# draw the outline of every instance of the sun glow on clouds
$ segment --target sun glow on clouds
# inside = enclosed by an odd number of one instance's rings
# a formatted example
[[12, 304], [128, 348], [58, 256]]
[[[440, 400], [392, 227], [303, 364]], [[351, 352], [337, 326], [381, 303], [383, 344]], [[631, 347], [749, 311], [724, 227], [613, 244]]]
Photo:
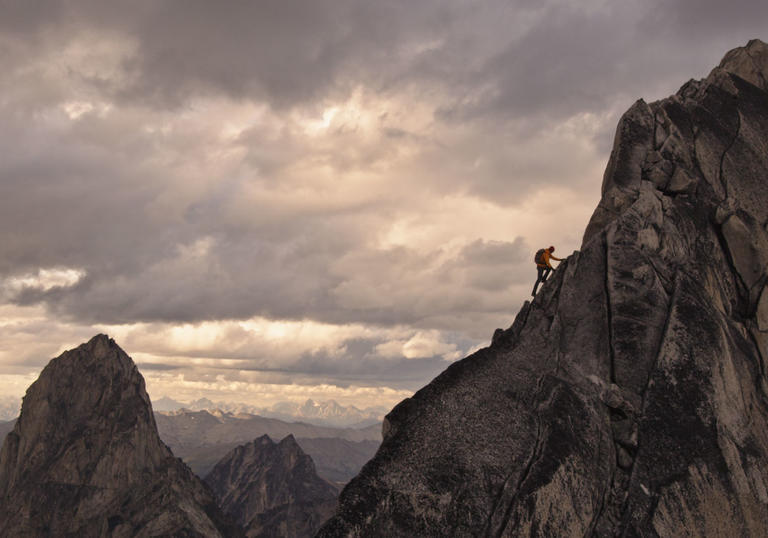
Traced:
[[30, 288], [45, 291], [47, 291], [55, 287], [71, 287], [78, 283], [85, 275], [85, 271], [80, 269], [68, 268], [41, 268], [35, 273], [28, 273], [20, 275], [8, 277], [0, 283], [0, 289], [5, 290], [6, 293], [17, 293], [26, 288]]
[[328, 131], [341, 132], [351, 132], [364, 136], [373, 134], [381, 125], [382, 120], [390, 110], [395, 111], [399, 109], [399, 105], [383, 97], [368, 91], [362, 87], [357, 87], [346, 100], [324, 103], [319, 120], [313, 110], [298, 110], [293, 113], [292, 117], [296, 124], [302, 126], [305, 133], [313, 137], [319, 137], [328, 136]]
[[444, 257], [450, 257], [468, 243], [477, 237], [498, 241], [513, 241], [518, 230], [526, 230], [526, 241], [530, 246], [550, 244], [560, 238], [557, 247], [559, 251], [569, 254], [578, 248], [581, 241], [582, 227], [563, 231], [561, 223], [586, 220], [594, 205], [594, 193], [580, 192], [558, 187], [542, 188], [530, 196], [526, 204], [516, 207], [505, 207], [474, 197], [444, 197], [418, 215], [408, 215], [393, 221], [381, 236], [379, 245], [383, 249], [404, 246], [424, 250], [440, 246]]
[[321, 135], [323, 131], [329, 128], [334, 118], [339, 113], [339, 107], [335, 106], [332, 106], [323, 110], [322, 116], [320, 120], [308, 120], [304, 122], [306, 131], [309, 135]]
[[[415, 331], [409, 327], [381, 328], [359, 324], [336, 325], [307, 321], [279, 321], [257, 318], [241, 321], [208, 322], [199, 324], [137, 324], [89, 327], [50, 321], [41, 307], [19, 307], [5, 306], [0, 309], [0, 361], [5, 365], [0, 381], [6, 395], [20, 397], [50, 359], [88, 339], [97, 332], [107, 332], [134, 359], [146, 380], [148, 391], [155, 399], [165, 395], [185, 402], [204, 397], [219, 400], [269, 406], [278, 401], [303, 401], [309, 398], [320, 400], [334, 399], [341, 403], [359, 406], [393, 405], [412, 394], [411, 390], [399, 389], [380, 382], [367, 382], [365, 377], [344, 382], [334, 381], [334, 375], [291, 368], [291, 364], [308, 356], [318, 356], [322, 360], [337, 360], [356, 368], [360, 357], [346, 353], [349, 342], [369, 339], [381, 345], [380, 349], [371, 343], [371, 352], [380, 360], [413, 359], [438, 355], [450, 360], [457, 356], [456, 345], [443, 342], [440, 331]], [[31, 331], [42, 328], [50, 335], [50, 342], [37, 339]]]
[[359, 324], [336, 325], [310, 321], [272, 320], [258, 317], [243, 321], [221, 321], [179, 325], [144, 324], [101, 326], [102, 330], [113, 336], [131, 350], [139, 362], [154, 362], [161, 360], [171, 365], [182, 365], [190, 361], [209, 366], [248, 366], [252, 360], [264, 358], [267, 366], [275, 359], [297, 359], [310, 354], [340, 358], [346, 351], [348, 342], [354, 340], [379, 341], [374, 350], [382, 357], [391, 358], [404, 357], [410, 359], [440, 356], [450, 361], [457, 358], [457, 345], [444, 342], [440, 330], [420, 331], [405, 327], [384, 328]]
[[440, 331], [418, 331], [408, 339], [393, 340], [380, 344], [376, 347], [376, 351], [385, 357], [398, 357], [403, 356], [408, 359], [414, 359], [440, 356], [446, 360], [451, 361], [460, 358], [461, 354], [456, 345], [442, 341]]

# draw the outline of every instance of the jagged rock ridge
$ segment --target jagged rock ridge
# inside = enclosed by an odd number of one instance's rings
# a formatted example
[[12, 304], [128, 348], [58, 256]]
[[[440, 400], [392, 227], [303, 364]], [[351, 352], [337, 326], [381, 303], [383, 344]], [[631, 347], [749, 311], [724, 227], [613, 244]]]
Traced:
[[361, 429], [340, 429], [321, 427], [300, 423], [287, 423], [280, 420], [247, 414], [234, 414], [219, 412], [178, 410], [170, 413], [155, 413], [155, 418], [161, 438], [171, 449], [175, 455], [182, 458], [198, 476], [203, 477], [209, 473], [215, 464], [234, 448], [266, 434], [275, 440], [294, 434], [300, 447], [311, 457], [317, 468], [318, 474], [329, 481], [346, 483], [357, 474], [362, 467], [375, 453], [380, 443], [381, 426]]
[[492, 345], [455, 364], [387, 415], [380, 452], [342, 492], [339, 509], [317, 536], [768, 536], [768, 290], [768, 45], [756, 40], [730, 52], [705, 80], [687, 82], [675, 96], [650, 104], [639, 100], [621, 119], [604, 179], [601, 200], [587, 228], [581, 249], [566, 259], [531, 304], [526, 303], [509, 329], [496, 333]]
[[0, 536], [107, 536], [122, 537], [145, 536], [238, 536], [238, 528], [228, 524], [208, 489], [159, 439], [143, 379], [132, 360], [106, 335], [98, 335], [88, 342], [50, 361], [27, 391], [20, 416], [11, 432], [7, 436], [0, 452]]
[[291, 434], [278, 443], [273, 442], [268, 436], [264, 436], [234, 449], [219, 462], [205, 479], [219, 498], [223, 510], [246, 529], [247, 536], [283, 537], [288, 538], [312, 536], [335, 509], [338, 489], [317, 475], [311, 458], [303, 452]]

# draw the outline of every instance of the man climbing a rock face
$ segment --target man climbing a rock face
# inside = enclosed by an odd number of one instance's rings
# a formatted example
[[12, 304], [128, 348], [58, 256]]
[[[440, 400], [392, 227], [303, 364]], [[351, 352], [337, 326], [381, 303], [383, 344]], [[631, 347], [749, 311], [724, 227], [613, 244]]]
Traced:
[[540, 249], [535, 256], [535, 260], [537, 267], [537, 279], [532, 292], [532, 296], [536, 296], [537, 289], [540, 282], [545, 282], [550, 273], [553, 268], [551, 265], [550, 260], [562, 261], [562, 259], [553, 256], [552, 253], [555, 249], [555, 246], [551, 246], [546, 249]]

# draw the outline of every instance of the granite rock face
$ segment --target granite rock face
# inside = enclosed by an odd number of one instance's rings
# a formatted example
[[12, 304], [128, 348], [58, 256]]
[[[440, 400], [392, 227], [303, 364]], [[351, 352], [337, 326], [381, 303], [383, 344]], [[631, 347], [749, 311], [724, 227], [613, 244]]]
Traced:
[[312, 536], [335, 509], [338, 489], [317, 475], [311, 458], [303, 452], [291, 434], [278, 443], [273, 442], [268, 436], [264, 436], [234, 449], [219, 462], [205, 479], [219, 498], [223, 510], [246, 529], [247, 536], [282, 537], [290, 538]]
[[159, 439], [143, 379], [132, 360], [106, 335], [98, 335], [88, 342], [53, 359], [27, 391], [20, 416], [11, 432], [7, 436], [0, 452], [0, 536], [28, 537], [59, 536], [163, 536], [239, 536], [238, 528], [227, 524], [210, 491]]
[[561, 264], [531, 303], [526, 302], [511, 328], [495, 333], [492, 345], [456, 363], [412, 397], [400, 403], [384, 420], [384, 442], [376, 455], [342, 492], [337, 513], [317, 536], [768, 536], [768, 297], [768, 45], [756, 40], [730, 52], [705, 80], [687, 82], [675, 96], [650, 104], [639, 101], [622, 117], [604, 179], [601, 200], [587, 228], [582, 247]]

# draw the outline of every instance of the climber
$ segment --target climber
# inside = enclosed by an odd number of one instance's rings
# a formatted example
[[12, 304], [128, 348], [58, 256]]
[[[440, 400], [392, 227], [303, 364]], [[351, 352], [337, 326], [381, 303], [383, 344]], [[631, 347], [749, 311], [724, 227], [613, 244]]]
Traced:
[[540, 249], [536, 254], [534, 260], [537, 266], [537, 279], [533, 289], [532, 296], [535, 296], [538, 286], [540, 282], [545, 282], [550, 273], [553, 268], [551, 265], [550, 260], [562, 261], [563, 260], [552, 255], [552, 253], [555, 249], [555, 246], [551, 246], [546, 249]]

